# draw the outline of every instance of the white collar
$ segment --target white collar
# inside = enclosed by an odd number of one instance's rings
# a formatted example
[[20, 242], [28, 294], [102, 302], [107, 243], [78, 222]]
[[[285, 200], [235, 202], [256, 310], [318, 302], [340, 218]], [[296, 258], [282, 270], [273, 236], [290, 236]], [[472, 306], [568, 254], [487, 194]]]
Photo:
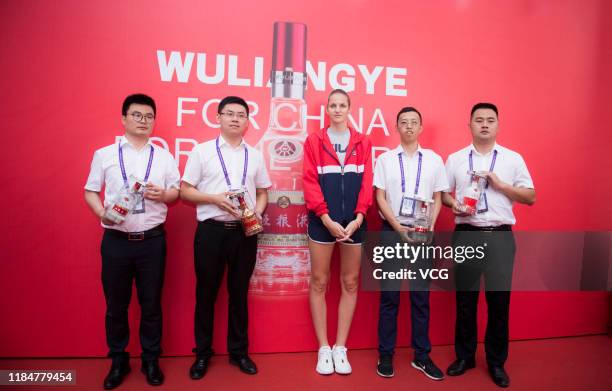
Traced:
[[488, 153], [484, 154], [482, 154], [476, 150], [476, 149], [473, 143], [472, 143], [467, 147], [468, 151], [473, 152], [477, 155], [480, 156], [488, 156], [495, 151], [499, 154], [501, 151], [501, 149], [499, 145], [495, 142], [492, 149]]
[[246, 144], [243, 137], [241, 140], [240, 144], [236, 147], [234, 147], [225, 140], [221, 134], [219, 134], [219, 147], [226, 145], [230, 148], [232, 149], [236, 149], [244, 145], [246, 149]]
[[[401, 142], [393, 151], [393, 154], [396, 155], [402, 153], [407, 156], [407, 154], [403, 147], [402, 146]], [[416, 152], [420, 152], [422, 153], [423, 150], [419, 143], [418, 145], [417, 143], [417, 148]], [[412, 156], [416, 156], [416, 153], [415, 154]]]
[[[125, 135], [123, 135], [119, 140], [120, 145], [124, 146], [127, 145], [131, 148], [135, 150], [136, 150], [132, 144], [129, 141]], [[142, 147], [150, 145], [152, 146], [153, 145], [151, 139], [152, 138], [148, 138], [147, 143]]]

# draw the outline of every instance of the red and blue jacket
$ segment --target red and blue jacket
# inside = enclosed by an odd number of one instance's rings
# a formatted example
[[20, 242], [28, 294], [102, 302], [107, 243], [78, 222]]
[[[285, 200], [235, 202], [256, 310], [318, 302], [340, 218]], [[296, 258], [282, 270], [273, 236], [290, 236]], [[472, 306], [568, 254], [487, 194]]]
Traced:
[[325, 128], [309, 135], [306, 140], [304, 146], [303, 175], [304, 195], [307, 209], [318, 216], [328, 213], [332, 220], [341, 223], [353, 220], [358, 212], [365, 216], [373, 198], [373, 190], [372, 185], [373, 179], [371, 155], [372, 146], [368, 137], [349, 128], [350, 137], [344, 164], [341, 165]]

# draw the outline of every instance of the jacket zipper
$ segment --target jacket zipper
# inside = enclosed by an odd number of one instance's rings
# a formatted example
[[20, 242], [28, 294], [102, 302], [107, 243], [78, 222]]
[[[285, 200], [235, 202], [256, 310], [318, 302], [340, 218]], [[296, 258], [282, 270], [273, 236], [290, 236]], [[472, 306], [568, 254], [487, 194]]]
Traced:
[[[341, 168], [341, 197], [342, 203], [341, 201], [342, 209], [342, 218], [346, 217], [345, 216], [345, 201], [344, 192], [345, 194], [344, 187], [344, 173], [345, 165], [346, 164], [341, 164], [337, 156], [338, 155], [333, 154], [326, 148], [325, 144], [322, 143], [323, 149], [331, 156], [337, 161]], [[355, 143], [349, 153], [345, 155], [345, 163], [346, 163], [347, 158], [351, 156], [352, 153], [355, 149], [357, 144]]]
[[342, 216], [344, 219], [345, 214], [345, 210], [344, 195], [344, 165], [341, 165], [341, 190], [342, 208]]

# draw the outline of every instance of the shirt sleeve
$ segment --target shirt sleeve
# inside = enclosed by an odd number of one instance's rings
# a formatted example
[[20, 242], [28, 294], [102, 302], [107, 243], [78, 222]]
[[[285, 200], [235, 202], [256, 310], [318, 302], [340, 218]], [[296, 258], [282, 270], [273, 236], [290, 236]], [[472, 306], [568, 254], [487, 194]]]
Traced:
[[103, 160], [101, 152], [98, 150], [94, 153], [92, 161], [89, 174], [84, 188], [89, 191], [100, 192], [104, 184], [104, 179]]
[[169, 189], [173, 188], [178, 189], [180, 188], [180, 174], [175, 160], [169, 152], [167, 154], [167, 161], [165, 181], [165, 189]]
[[272, 185], [266, 166], [263, 156], [260, 153], [260, 160], [259, 158], [260, 163], [258, 168], [254, 179], [255, 187], [261, 189], [266, 188], [270, 188]]
[[434, 175], [435, 179], [433, 191], [436, 192], [445, 191], [449, 191], [449, 185], [447, 176], [444, 165], [440, 157], [436, 157], [435, 169], [435, 173]]
[[385, 157], [384, 156], [386, 155], [382, 154], [376, 161], [374, 172], [373, 183], [374, 187], [384, 190], [385, 190], [386, 178], [385, 179], [384, 165], [383, 161]]
[[362, 178], [361, 188], [354, 213], [361, 213], [366, 217], [367, 212], [373, 201], [373, 178], [371, 154], [372, 147], [370, 139], [366, 137], [362, 143], [364, 144], [364, 158], [363, 162], [364, 166], [364, 170]]
[[314, 212], [317, 217], [330, 212], [326, 203], [318, 180], [317, 163], [315, 159], [311, 144], [312, 142], [311, 137], [316, 137], [312, 135], [307, 138], [304, 147], [303, 170], [303, 180], [304, 196], [307, 208], [309, 210]]
[[199, 148], [196, 146], [189, 155], [185, 168], [182, 180], [183, 181], [195, 187], [201, 182], [202, 178], [202, 164], [199, 152]]
[[454, 166], [452, 156], [451, 154], [447, 159], [445, 167], [446, 171], [446, 175], [448, 186], [447, 190], [444, 192], [453, 192], [455, 189], [456, 184], [454, 176]]
[[523, 188], [527, 188], [534, 189], [534, 185], [530, 174], [528, 170], [525, 162], [520, 153], [517, 158], [517, 164], [515, 170], [515, 176], [513, 186]]

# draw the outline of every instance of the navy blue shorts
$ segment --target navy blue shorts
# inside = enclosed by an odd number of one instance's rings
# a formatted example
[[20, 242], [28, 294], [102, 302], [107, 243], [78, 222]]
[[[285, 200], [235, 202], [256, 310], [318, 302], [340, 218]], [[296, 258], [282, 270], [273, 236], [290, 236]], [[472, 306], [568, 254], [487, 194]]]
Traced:
[[[311, 240], [320, 243], [336, 243], [336, 237], [332, 236], [322, 222], [321, 219], [312, 213], [309, 213], [308, 235]], [[365, 217], [360, 228], [355, 231], [351, 237], [354, 242], [347, 241], [341, 243], [350, 245], [353, 244], [362, 244], [365, 239], [365, 234], [367, 227]], [[350, 221], [339, 222], [344, 228]]]

